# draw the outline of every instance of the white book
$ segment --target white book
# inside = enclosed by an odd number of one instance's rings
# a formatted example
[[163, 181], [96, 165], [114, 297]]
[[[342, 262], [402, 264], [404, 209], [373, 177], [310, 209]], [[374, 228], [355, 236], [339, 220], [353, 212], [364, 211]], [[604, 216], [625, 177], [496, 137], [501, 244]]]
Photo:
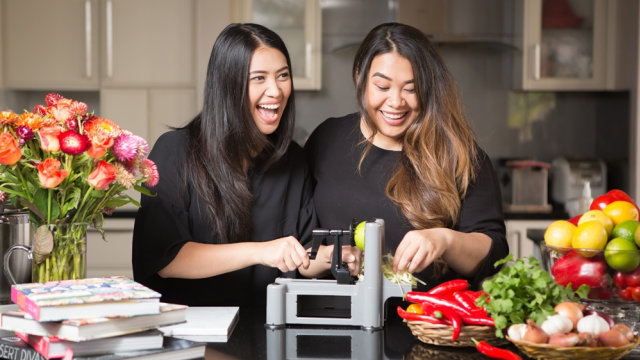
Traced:
[[239, 307], [188, 307], [186, 314], [186, 322], [180, 324], [162, 327], [158, 328], [164, 335], [187, 340], [202, 342], [226, 342], [230, 336], [238, 320]]

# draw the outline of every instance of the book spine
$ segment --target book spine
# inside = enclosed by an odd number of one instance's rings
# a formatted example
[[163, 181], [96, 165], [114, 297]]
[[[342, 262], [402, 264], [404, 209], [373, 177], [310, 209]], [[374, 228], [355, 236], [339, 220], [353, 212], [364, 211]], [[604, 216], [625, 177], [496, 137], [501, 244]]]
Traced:
[[11, 337], [16, 341], [8, 341], [6, 337], [2, 337], [4, 338], [0, 338], [0, 359], [13, 360], [47, 360], [34, 349], [30, 347], [18, 339], [19, 338]]
[[63, 357], [58, 354], [51, 354], [49, 350], [49, 337], [43, 337], [31, 335], [24, 333], [19, 332], [15, 332], [16, 336], [18, 337], [35, 349], [36, 351], [46, 359], [49, 359], [59, 357]]
[[33, 318], [40, 321], [40, 307], [23, 293], [14, 287], [12, 285], [11, 290], [11, 300], [16, 304], [23, 310], [33, 317]]

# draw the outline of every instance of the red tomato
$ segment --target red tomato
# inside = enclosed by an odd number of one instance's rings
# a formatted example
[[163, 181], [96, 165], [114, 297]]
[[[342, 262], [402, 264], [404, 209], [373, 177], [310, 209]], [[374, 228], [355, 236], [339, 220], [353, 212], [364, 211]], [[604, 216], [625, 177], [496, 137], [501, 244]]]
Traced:
[[640, 301], [640, 287], [631, 287], [631, 291], [632, 299], [635, 301]]
[[633, 271], [624, 273], [625, 281], [625, 285], [628, 286], [636, 287], [640, 287], [640, 267], [639, 267], [634, 270]]
[[571, 223], [577, 226], [580, 219], [582, 215], [578, 215], [576, 216], [575, 216], [568, 220]]
[[632, 289], [631, 287], [627, 287], [623, 289], [622, 288], [617, 290], [617, 293], [620, 298], [624, 300], [631, 300], [632, 298]]
[[590, 210], [603, 210], [606, 206], [616, 200], [607, 194], [604, 194], [599, 196], [594, 199], [590, 206]]
[[620, 289], [622, 289], [626, 287], [626, 275], [624, 272], [620, 271], [616, 271], [614, 274], [613, 278], [613, 282], [616, 287]]

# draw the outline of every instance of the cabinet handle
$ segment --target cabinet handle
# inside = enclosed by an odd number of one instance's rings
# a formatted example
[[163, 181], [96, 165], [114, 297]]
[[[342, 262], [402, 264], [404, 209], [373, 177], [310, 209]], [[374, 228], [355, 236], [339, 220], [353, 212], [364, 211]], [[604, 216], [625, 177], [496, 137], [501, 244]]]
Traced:
[[113, 76], [113, 8], [112, 0], [108, 0], [106, 3], [106, 51], [106, 57], [107, 77], [110, 78]]
[[535, 44], [533, 53], [534, 57], [534, 64], [533, 75], [535, 80], [539, 80], [540, 78], [540, 55], [541, 57], [540, 50], [540, 44]]
[[92, 9], [91, 0], [85, 0], [85, 63], [85, 74], [87, 78], [91, 78], [92, 74]]
[[306, 78], [312, 78], [312, 44], [310, 43], [305, 43], [305, 68], [306, 66], [305, 72]]

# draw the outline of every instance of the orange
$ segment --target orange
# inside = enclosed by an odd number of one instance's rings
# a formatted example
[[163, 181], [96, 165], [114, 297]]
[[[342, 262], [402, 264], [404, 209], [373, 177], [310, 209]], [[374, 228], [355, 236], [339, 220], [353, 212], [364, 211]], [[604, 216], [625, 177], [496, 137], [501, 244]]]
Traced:
[[[577, 227], [572, 238], [572, 247], [579, 249], [587, 249], [600, 250], [604, 249], [608, 239], [608, 235], [604, 225], [598, 221], [589, 221], [581, 223]], [[584, 256], [589, 257], [595, 255], [597, 252], [589, 251], [577, 251]]]
[[606, 206], [602, 211], [613, 221], [614, 225], [621, 223], [627, 220], [638, 220], [639, 216], [638, 209], [632, 203], [625, 201], [618, 200], [611, 203]]
[[640, 221], [636, 220], [626, 220], [616, 225], [613, 230], [611, 234], [611, 238], [619, 237], [624, 238], [633, 243], [636, 241], [636, 233], [637, 229], [640, 225]]
[[584, 213], [580, 218], [578, 222], [578, 226], [585, 222], [592, 221], [597, 221], [601, 223], [604, 227], [608, 236], [612, 231], [615, 224], [613, 223], [612, 219], [605, 214], [603, 210], [595, 209], [594, 210], [590, 210]]
[[549, 246], [555, 247], [568, 248], [572, 246], [572, 241], [573, 235], [577, 227], [573, 224], [566, 220], [557, 220], [550, 224], [545, 231], [544, 236], [545, 244]]

